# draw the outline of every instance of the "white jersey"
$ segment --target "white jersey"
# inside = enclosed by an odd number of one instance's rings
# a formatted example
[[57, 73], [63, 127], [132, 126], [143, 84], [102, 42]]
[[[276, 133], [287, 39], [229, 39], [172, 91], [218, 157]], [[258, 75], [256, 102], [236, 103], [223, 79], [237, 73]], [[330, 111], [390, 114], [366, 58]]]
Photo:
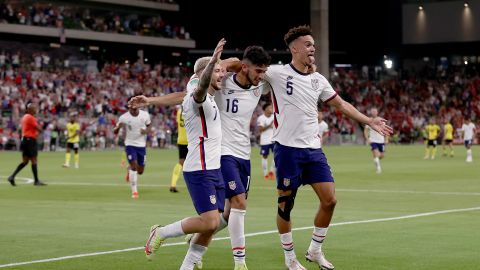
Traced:
[[270, 126], [270, 127], [262, 132], [261, 131], [260, 140], [260, 145], [267, 145], [272, 144], [273, 130], [273, 126], [272, 124], [274, 120], [274, 116], [273, 114], [269, 117], [268, 117], [264, 114], [263, 114], [258, 117], [257, 122], [257, 126], [261, 127], [265, 127]]
[[220, 111], [222, 124], [222, 135], [223, 133], [221, 155], [231, 155], [242, 159], [249, 160], [251, 151], [250, 134], [250, 124], [253, 113], [257, 106], [262, 93], [270, 90], [266, 83], [262, 83], [257, 86], [252, 86], [248, 88], [243, 88], [236, 79], [236, 73], [228, 73], [222, 82], [221, 90], [216, 93], [215, 100], [218, 105]]
[[194, 100], [193, 93], [188, 93], [184, 98], [182, 105], [183, 107], [183, 115], [185, 127], [187, 133], [188, 145], [188, 153], [182, 170], [188, 172], [192, 171], [209, 170], [220, 169], [221, 142], [222, 138], [220, 114], [213, 96], [208, 93], [204, 102], [198, 103]]
[[329, 131], [328, 125], [323, 119], [318, 125], [318, 133], [320, 137], [322, 137], [324, 133]]
[[368, 136], [370, 143], [379, 143], [384, 144], [385, 142], [385, 137], [376, 131], [371, 128], [370, 126], [366, 125], [365, 128], [366, 130], [367, 128]]
[[463, 133], [463, 136], [464, 140], [472, 140], [474, 136], [474, 132], [475, 126], [473, 123], [465, 124], [464, 122], [461, 129]]
[[149, 113], [143, 110], [139, 110], [139, 114], [136, 116], [132, 116], [129, 111], [121, 115], [118, 122], [120, 123], [124, 123], [126, 132], [125, 145], [127, 146], [146, 147], [146, 135], [141, 133], [141, 129], [145, 130], [151, 122]]
[[321, 143], [318, 134], [318, 120], [317, 101], [320, 99], [324, 102], [331, 100], [337, 95], [325, 77], [324, 77], [317, 72], [310, 74], [301, 73], [290, 64], [277, 66], [270, 66], [266, 73], [265, 80], [269, 82], [273, 90], [272, 98], [275, 113], [274, 126], [275, 126], [273, 140], [285, 146], [301, 148], [312, 148], [317, 149], [321, 147]]
[[191, 76], [187, 84], [186, 91], [188, 93], [189, 93], [196, 89], [198, 84], [199, 80], [198, 76], [195, 74]]

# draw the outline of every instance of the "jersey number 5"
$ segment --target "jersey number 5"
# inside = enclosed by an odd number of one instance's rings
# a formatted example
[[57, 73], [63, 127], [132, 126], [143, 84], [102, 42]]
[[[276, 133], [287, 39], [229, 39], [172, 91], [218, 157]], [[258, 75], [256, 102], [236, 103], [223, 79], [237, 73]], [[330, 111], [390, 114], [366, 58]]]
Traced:
[[286, 92], [288, 95], [292, 95], [293, 93], [293, 82], [291, 81], [287, 81], [286, 86], [287, 91]]
[[[231, 112], [233, 113], [237, 113], [238, 111], [238, 99], [233, 99], [232, 101], [231, 99]], [[230, 99], [226, 99], [227, 103], [226, 113], [230, 111]]]

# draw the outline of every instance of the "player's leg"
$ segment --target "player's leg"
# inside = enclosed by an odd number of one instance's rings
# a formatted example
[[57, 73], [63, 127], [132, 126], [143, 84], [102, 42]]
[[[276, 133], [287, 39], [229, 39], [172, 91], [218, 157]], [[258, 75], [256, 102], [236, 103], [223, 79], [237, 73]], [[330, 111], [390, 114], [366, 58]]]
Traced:
[[33, 153], [34, 153], [30, 158], [31, 163], [31, 167], [34, 178], [34, 185], [37, 186], [42, 186], [46, 185], [46, 184], [39, 180], [38, 173], [38, 162], [36, 148], [35, 150]]
[[177, 187], [177, 182], [182, 171], [183, 165], [188, 152], [188, 149], [187, 145], [177, 145], [179, 154], [179, 161], [175, 166], [172, 173], [170, 188], [170, 192], [174, 193], [178, 192]]
[[465, 141], [466, 153], [467, 153], [466, 162], [473, 162], [472, 151], [471, 147], [472, 141], [473, 140], [467, 140]]
[[[272, 161], [269, 173], [269, 176], [270, 180], [274, 181], [275, 179], [276, 171], [275, 162], [273, 158], [272, 157]], [[270, 144], [269, 147], [268, 153], [272, 152], [273, 155], [273, 144]]]
[[303, 150], [291, 147], [283, 146], [277, 143], [274, 149], [274, 157], [277, 168], [277, 177], [278, 206], [276, 222], [285, 258], [285, 264], [289, 270], [305, 269], [298, 261], [294, 249], [294, 245], [292, 232], [290, 215], [293, 208], [297, 189], [300, 184], [299, 179], [301, 172], [300, 164]]
[[448, 144], [450, 151], [450, 157], [453, 157], [454, 155], [453, 141], [451, 140], [449, 140]]
[[[137, 147], [131, 146], [126, 146], [127, 159], [129, 163], [129, 170], [128, 170], [130, 186], [131, 186], [132, 198], [134, 199], [138, 198], [137, 180], [138, 176], [137, 170], [138, 164], [138, 159], [139, 157], [137, 153]], [[140, 158], [142, 158], [141, 155]]]
[[74, 143], [73, 146], [74, 152], [74, 156], [75, 168], [78, 169], [79, 167], [79, 143]]
[[262, 169], [264, 177], [264, 180], [268, 180], [269, 179], [268, 176], [268, 145], [261, 145], [260, 154], [262, 157], [261, 156]]
[[71, 147], [73, 144], [69, 143], [66, 144], [65, 162], [63, 165], [64, 168], [66, 168], [70, 167], [70, 163], [71, 155], [70, 151]]
[[[8, 178], [8, 180], [12, 186], [16, 186], [15, 179], [16, 175], [27, 165], [29, 161], [29, 157], [22, 155], [22, 162], [18, 165], [14, 171]], [[22, 149], [25, 146], [21, 146]], [[22, 143], [23, 145], [23, 142]], [[22, 150], [23, 152], [23, 149]]]
[[433, 159], [431, 160], [435, 159], [437, 148], [437, 140], [435, 139], [436, 140], [432, 140], [432, 144], [430, 159]]
[[424, 142], [425, 148], [425, 152], [424, 159], [428, 159], [430, 155], [430, 140], [425, 140]]
[[443, 151], [442, 156], [447, 156], [447, 149], [446, 145], [447, 145], [446, 139], [443, 139], [442, 142], [442, 149]]
[[[323, 269], [334, 269], [334, 266], [326, 260], [322, 250], [322, 244], [326, 237], [327, 233], [334, 211], [336, 204], [335, 185], [331, 170], [326, 158], [321, 149], [310, 151], [310, 161], [304, 168], [302, 175], [302, 184], [311, 184], [312, 187], [320, 201], [320, 205], [317, 211], [314, 221], [314, 228], [311, 241], [305, 258], [310, 261], [315, 262]], [[378, 148], [376, 152], [380, 152]]]

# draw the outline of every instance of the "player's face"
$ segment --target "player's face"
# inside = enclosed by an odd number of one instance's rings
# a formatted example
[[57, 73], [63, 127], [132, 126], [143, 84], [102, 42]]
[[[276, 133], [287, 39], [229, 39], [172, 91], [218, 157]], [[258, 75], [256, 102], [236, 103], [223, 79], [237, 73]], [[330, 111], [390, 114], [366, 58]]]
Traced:
[[220, 90], [222, 80], [225, 75], [225, 69], [223, 68], [218, 64], [216, 64], [216, 65], [213, 72], [211, 80], [211, 84], [212, 88], [216, 91]]
[[315, 50], [314, 40], [312, 36], [308, 35], [306, 36], [302, 36], [298, 38], [294, 41], [292, 52], [293, 57], [295, 58], [306, 66], [310, 66], [314, 64], [315, 60], [314, 56]]
[[377, 117], [378, 115], [378, 110], [376, 109], [372, 109], [371, 112], [372, 117]]
[[137, 116], [139, 114], [139, 110], [138, 108], [134, 108], [130, 107], [129, 110], [130, 114], [134, 116]]
[[270, 105], [265, 108], [265, 113], [269, 115], [270, 115], [274, 112], [273, 111], [272, 105]]
[[35, 115], [37, 113], [37, 109], [35, 105], [32, 104], [28, 106], [28, 110], [27, 110], [30, 114]]
[[259, 66], [250, 64], [246, 64], [246, 77], [250, 84], [256, 86], [259, 84], [266, 72], [268, 68], [268, 66], [263, 66], [265, 65]]

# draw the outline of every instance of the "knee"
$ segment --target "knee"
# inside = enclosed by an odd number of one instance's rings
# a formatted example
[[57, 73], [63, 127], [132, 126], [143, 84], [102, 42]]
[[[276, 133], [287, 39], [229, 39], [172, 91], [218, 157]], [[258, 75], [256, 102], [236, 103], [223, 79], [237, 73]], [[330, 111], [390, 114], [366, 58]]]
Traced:
[[138, 174], [141, 175], [142, 175], [144, 171], [143, 168], [139, 168], [137, 171]]
[[335, 207], [337, 203], [337, 200], [335, 196], [333, 196], [331, 197], [326, 199], [321, 202], [321, 207], [328, 210], [334, 210]]
[[212, 233], [213, 234], [215, 232], [219, 225], [219, 220], [217, 219], [206, 219], [208, 220], [204, 220], [204, 231], [208, 233]]
[[246, 204], [245, 193], [238, 195], [231, 198], [230, 200], [231, 208], [240, 209], [245, 210], [246, 208]]

